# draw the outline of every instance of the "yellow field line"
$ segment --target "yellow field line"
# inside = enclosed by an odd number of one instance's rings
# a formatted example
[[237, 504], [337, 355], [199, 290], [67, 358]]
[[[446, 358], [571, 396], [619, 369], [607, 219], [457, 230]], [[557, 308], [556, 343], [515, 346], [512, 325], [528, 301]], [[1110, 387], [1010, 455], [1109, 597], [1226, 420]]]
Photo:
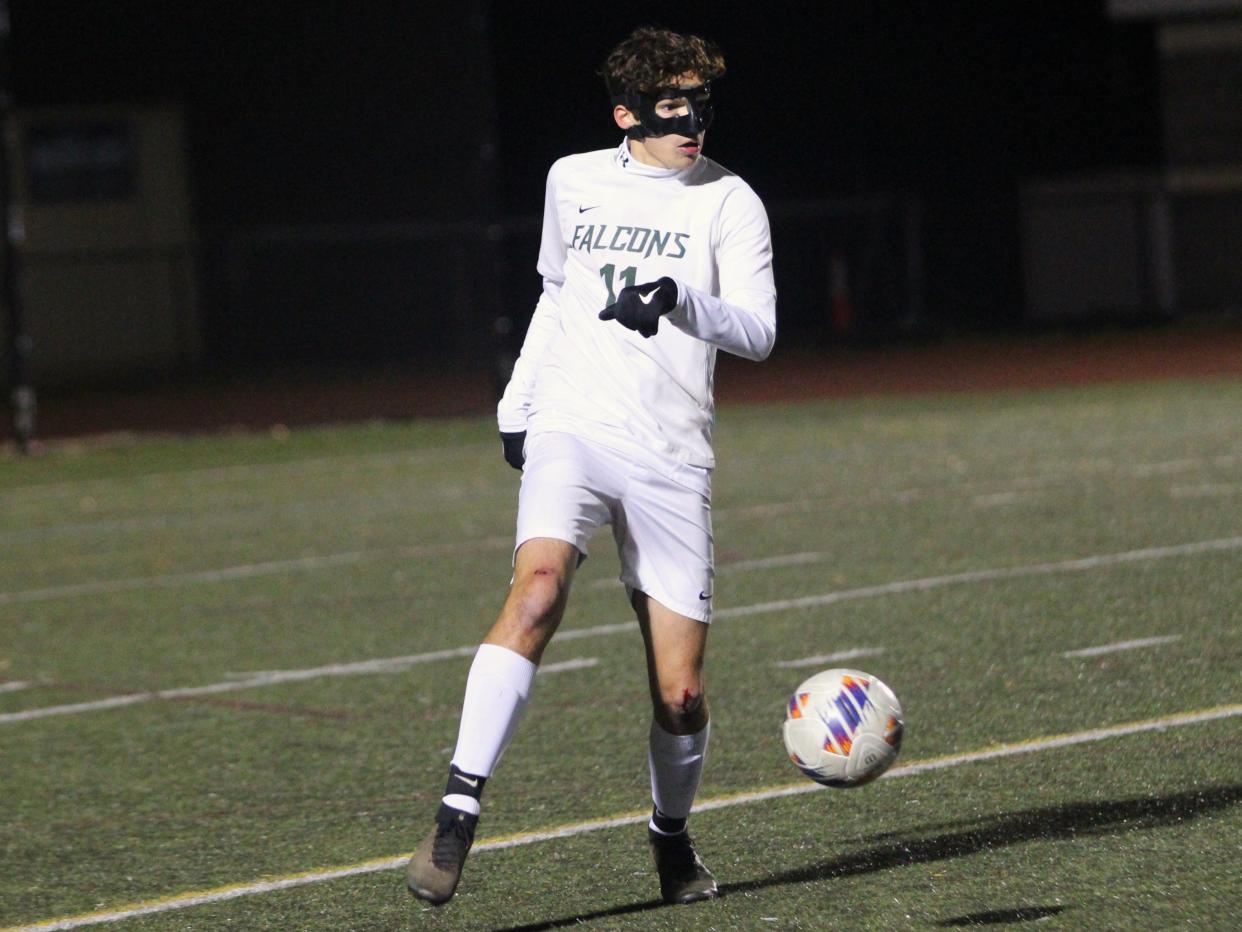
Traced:
[[[116, 921], [374, 872], [399, 869], [410, 858], [408, 854], [372, 859], [345, 866], [317, 869], [256, 881], [167, 896], [103, 910], [40, 921], [33, 924], [3, 928], [0, 932], [54, 932]], [[1135, 734], [1242, 716], [1242, 704], [1232, 704], [1084, 731], [1034, 738], [991, 746], [975, 751], [924, 759], [895, 767], [883, 776], [887, 779], [907, 777], [976, 762], [1037, 752]], [[475, 846], [475, 852], [515, 847], [643, 822], [648, 818], [648, 810], [624, 812], [607, 818], [573, 823], [542, 830], [517, 832], [485, 840]], [[823, 790], [822, 786], [804, 780], [711, 797], [694, 806], [696, 813]]]

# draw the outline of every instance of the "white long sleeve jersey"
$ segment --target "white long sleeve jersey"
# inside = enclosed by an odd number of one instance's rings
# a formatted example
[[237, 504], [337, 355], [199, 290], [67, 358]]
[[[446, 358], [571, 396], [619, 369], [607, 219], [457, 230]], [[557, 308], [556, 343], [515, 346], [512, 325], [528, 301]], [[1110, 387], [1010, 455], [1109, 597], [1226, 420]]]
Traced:
[[[650, 167], [633, 159], [624, 140], [619, 148], [569, 156], [556, 161], [548, 174], [539, 267], [544, 286], [510, 381], [497, 410], [501, 431], [566, 431], [613, 447], [637, 445], [672, 461], [710, 469], [714, 464], [711, 436], [714, 421], [713, 374], [717, 347], [756, 361], [769, 355], [775, 338], [775, 299], [769, 226], [762, 202], [744, 181], [704, 156], [682, 171]], [[657, 335], [648, 339], [599, 314], [625, 286], [652, 282], [666, 275], [678, 283], [677, 307], [661, 319]]]

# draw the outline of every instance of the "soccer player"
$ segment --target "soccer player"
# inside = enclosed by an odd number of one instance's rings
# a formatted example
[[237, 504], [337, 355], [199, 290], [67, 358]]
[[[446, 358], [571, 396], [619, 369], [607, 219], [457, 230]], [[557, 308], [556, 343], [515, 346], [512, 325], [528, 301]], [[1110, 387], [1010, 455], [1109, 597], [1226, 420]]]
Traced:
[[711, 83], [724, 73], [724, 58], [713, 44], [699, 37], [643, 27], [613, 49], [603, 68], [615, 123], [625, 134], [619, 148], [562, 157], [549, 170], [538, 268], [544, 286], [498, 412], [504, 459], [522, 473], [511, 587], [497, 619], [476, 653], [467, 680], [457, 742], [435, 826], [408, 863], [407, 886], [417, 897], [439, 904], [452, 897], [474, 837], [483, 789], [529, 701], [539, 659], [562, 619], [574, 574], [596, 529], [611, 524], [624, 584], [644, 639], [653, 716], [648, 738], [653, 810], [647, 832], [665, 902], [684, 903], [716, 896], [717, 883], [696, 852], [686, 828], [710, 735], [703, 663], [713, 597], [713, 541], [710, 517], [714, 363], [718, 348], [756, 361], [768, 357], [775, 338], [775, 294], [768, 220], [760, 200], [744, 181], [701, 154], [713, 112]]

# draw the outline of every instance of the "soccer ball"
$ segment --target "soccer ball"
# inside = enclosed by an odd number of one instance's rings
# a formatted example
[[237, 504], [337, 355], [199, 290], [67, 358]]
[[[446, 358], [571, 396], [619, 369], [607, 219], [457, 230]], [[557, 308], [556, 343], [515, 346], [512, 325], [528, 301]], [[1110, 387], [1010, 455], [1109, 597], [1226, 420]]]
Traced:
[[793, 763], [810, 779], [826, 786], [844, 788], [860, 786], [877, 778], [890, 767], [899, 752], [903, 731], [903, 715], [900, 702], [888, 686], [872, 675], [852, 669], [832, 669], [817, 674], [803, 682], [789, 700], [783, 730], [784, 743]]

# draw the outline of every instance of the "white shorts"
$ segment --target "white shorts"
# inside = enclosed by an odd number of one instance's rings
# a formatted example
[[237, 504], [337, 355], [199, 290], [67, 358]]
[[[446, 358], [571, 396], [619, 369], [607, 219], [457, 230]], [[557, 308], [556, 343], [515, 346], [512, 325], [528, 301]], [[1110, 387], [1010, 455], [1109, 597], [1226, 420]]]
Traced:
[[528, 540], [541, 537], [563, 540], [573, 544], [585, 558], [589, 539], [600, 526], [611, 524], [621, 564], [620, 580], [630, 593], [638, 589], [681, 615], [707, 623], [711, 617], [714, 571], [710, 503], [710, 470], [664, 461], [640, 449], [625, 453], [566, 433], [544, 432], [528, 439], [520, 492], [515, 550]]

